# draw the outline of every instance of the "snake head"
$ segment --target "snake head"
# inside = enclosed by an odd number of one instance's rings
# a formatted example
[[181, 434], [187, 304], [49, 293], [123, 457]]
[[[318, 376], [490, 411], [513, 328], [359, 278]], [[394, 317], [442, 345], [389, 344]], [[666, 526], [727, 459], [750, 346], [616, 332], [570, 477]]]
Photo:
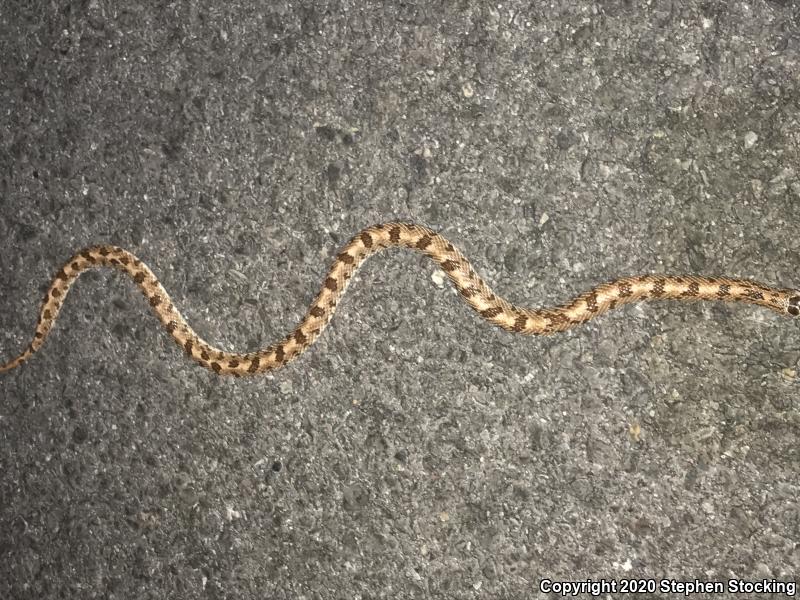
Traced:
[[797, 316], [800, 315], [800, 294], [795, 294], [789, 298], [786, 309], [789, 314], [793, 316]]

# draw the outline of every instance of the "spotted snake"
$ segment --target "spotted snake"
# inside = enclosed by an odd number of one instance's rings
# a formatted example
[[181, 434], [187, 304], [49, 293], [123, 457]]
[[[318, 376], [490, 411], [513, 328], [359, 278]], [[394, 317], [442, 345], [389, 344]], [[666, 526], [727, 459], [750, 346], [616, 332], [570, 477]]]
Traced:
[[120, 247], [105, 245], [88, 248], [73, 256], [56, 275], [45, 296], [33, 340], [20, 355], [0, 366], [0, 373], [14, 369], [25, 362], [41, 347], [52, 328], [72, 283], [85, 271], [92, 268], [107, 267], [122, 271], [132, 278], [146, 298], [165, 329], [188, 356], [205, 368], [222, 375], [244, 376], [278, 369], [305, 352], [315, 341], [329, 322], [354, 273], [367, 258], [386, 248], [403, 247], [423, 253], [437, 263], [448, 276], [467, 303], [485, 320], [510, 332], [532, 335], [544, 335], [564, 331], [624, 304], [650, 299], [715, 300], [742, 302], [761, 306], [782, 314], [800, 316], [800, 291], [774, 288], [752, 281], [719, 277], [650, 275], [622, 278], [598, 286], [558, 307], [531, 309], [516, 306], [496, 295], [474, 271], [467, 259], [444, 237], [424, 226], [404, 223], [385, 223], [366, 228], [352, 238], [337, 256], [326, 277], [324, 284], [299, 325], [287, 336], [262, 350], [248, 353], [228, 352], [212, 346], [197, 335], [174, 306], [169, 296], [149, 267], [128, 251]]

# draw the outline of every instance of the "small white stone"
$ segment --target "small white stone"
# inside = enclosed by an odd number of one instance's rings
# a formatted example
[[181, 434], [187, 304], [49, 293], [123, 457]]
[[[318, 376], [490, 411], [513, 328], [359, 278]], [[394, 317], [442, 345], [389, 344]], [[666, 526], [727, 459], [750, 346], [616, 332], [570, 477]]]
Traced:
[[439, 287], [443, 287], [445, 275], [444, 272], [440, 270], [437, 270], [432, 273], [431, 278], [435, 284]]
[[541, 227], [546, 224], [549, 220], [549, 215], [545, 212], [543, 212], [539, 220], [539, 226]]
[[753, 147], [758, 139], [757, 133], [750, 131], [745, 134], [744, 139], [744, 148], [748, 149]]
[[632, 564], [630, 559], [626, 559], [623, 563], [620, 563], [615, 561], [612, 563], [612, 567], [623, 570], [624, 571], [630, 571], [632, 568]]
[[463, 95], [467, 98], [470, 98], [474, 96], [474, 88], [473, 88], [471, 83], [469, 82], [465, 82], [462, 87], [462, 91]]

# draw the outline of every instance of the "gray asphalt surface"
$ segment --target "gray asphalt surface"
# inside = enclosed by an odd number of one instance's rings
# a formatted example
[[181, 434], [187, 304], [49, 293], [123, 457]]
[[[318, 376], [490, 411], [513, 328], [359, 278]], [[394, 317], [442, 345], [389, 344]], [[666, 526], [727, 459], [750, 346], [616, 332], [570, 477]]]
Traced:
[[[24, 347], [32, 333], [41, 296], [60, 265], [78, 248], [101, 242], [124, 245], [149, 263], [200, 336], [231, 349], [255, 350], [291, 329], [306, 310], [339, 246], [366, 224], [397, 219], [419, 221], [448, 235], [500, 294], [527, 305], [561, 302], [597, 283], [625, 274], [690, 272], [753, 278], [782, 287], [800, 286], [800, 9], [792, 2], [553, 3], [273, 2], [112, 3], [4, 3], [0, 15], [0, 351], [4, 359]], [[245, 380], [220, 379], [189, 362], [165, 334], [132, 283], [109, 272], [86, 274], [74, 288], [45, 348], [23, 368], [0, 377], [0, 598], [547, 598], [540, 582], [635, 578], [794, 581], [800, 570], [800, 456], [798, 452], [800, 323], [756, 308], [709, 303], [656, 303], [623, 309], [551, 339], [521, 338], [492, 328], [470, 311], [424, 257], [397, 251], [372, 259], [357, 276], [330, 327], [310, 352], [274, 375]]]

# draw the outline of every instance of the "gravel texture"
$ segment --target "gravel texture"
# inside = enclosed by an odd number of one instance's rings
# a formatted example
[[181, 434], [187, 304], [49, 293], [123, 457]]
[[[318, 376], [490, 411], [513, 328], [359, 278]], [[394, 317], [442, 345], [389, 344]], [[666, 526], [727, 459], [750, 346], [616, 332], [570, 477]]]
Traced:
[[[98, 1], [7, 3], [0, 9], [0, 351], [7, 358], [28, 342], [48, 280], [74, 250], [100, 241], [124, 245], [149, 263], [200, 336], [229, 348], [253, 350], [291, 329], [305, 311], [338, 247], [365, 225], [398, 218], [421, 222], [449, 236], [501, 295], [528, 305], [558, 302], [612, 277], [649, 272], [723, 274], [800, 287], [800, 9], [792, 2], [505, 2], [383, 3], [366, 1], [115, 3]], [[549, 338], [522, 338], [492, 328], [470, 311], [424, 257], [398, 251], [375, 258], [357, 275], [330, 328], [308, 353], [276, 374], [245, 380], [220, 379], [187, 361], [158, 324], [134, 286], [116, 273], [92, 273], [80, 278], [43, 350], [23, 368], [0, 377], [0, 598], [300, 598], [546, 598], [539, 581], [642, 577], [712, 580], [794, 580], [800, 571], [799, 323], [756, 308], [708, 303], [657, 303], [621, 309], [575, 331]]]

